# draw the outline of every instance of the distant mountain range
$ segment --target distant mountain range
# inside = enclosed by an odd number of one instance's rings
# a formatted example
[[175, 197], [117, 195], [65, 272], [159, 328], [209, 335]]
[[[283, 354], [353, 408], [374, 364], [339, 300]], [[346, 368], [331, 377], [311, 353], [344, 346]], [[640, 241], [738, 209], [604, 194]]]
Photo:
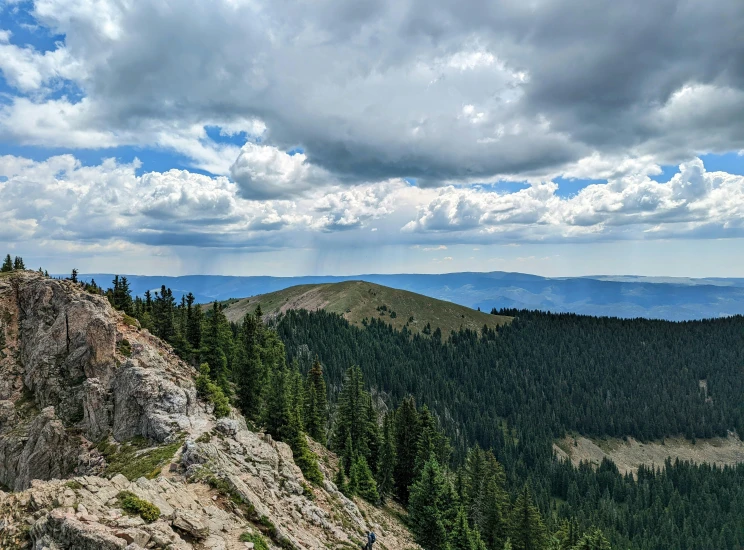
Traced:
[[[409, 291], [485, 311], [495, 307], [520, 308], [628, 318], [641, 317], [679, 321], [744, 314], [744, 278], [707, 278], [703, 279], [629, 276], [607, 276], [551, 278], [519, 273], [497, 272], [462, 272], [446, 274], [411, 274], [289, 277], [196, 275], [176, 277], [127, 275], [133, 293], [141, 295], [147, 290], [155, 290], [166, 284], [179, 299], [183, 293], [193, 292], [199, 303], [248, 297], [284, 289], [296, 285], [360, 280]], [[105, 288], [111, 284], [113, 274], [88, 274], [79, 276], [85, 280], [93, 279]]]

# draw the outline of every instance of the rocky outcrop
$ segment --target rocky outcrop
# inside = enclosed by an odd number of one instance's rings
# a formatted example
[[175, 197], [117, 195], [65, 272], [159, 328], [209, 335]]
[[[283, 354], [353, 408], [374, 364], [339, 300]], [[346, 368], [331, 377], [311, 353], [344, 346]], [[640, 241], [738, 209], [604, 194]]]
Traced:
[[[140, 478], [132, 482], [120, 474], [108, 479], [96, 476], [81, 476], [70, 480], [32, 481], [30, 489], [17, 493], [0, 495], [0, 514], [3, 527], [0, 531], [0, 548], [22, 548], [17, 541], [25, 540], [30, 548], [67, 550], [91, 548], [138, 550], [144, 548], [245, 550], [241, 535], [248, 533], [262, 536], [274, 548], [314, 549], [359, 547], [367, 529], [374, 529], [387, 548], [416, 548], [407, 532], [390, 516], [368, 505], [351, 501], [338, 492], [329, 478], [332, 458], [324, 457], [324, 487], [309, 488], [292, 459], [291, 450], [284, 444], [248, 430], [241, 418], [219, 420], [212, 430], [195, 439], [188, 439], [174, 458], [173, 465], [155, 479]], [[129, 492], [159, 508], [160, 516], [151, 523], [122, 509], [121, 491]], [[357, 505], [365, 507], [364, 516]]]
[[[215, 436], [208, 442], [187, 442], [181, 458], [187, 479], [195, 480], [216, 478], [220, 484], [226, 486], [230, 494], [246, 504], [256, 516], [265, 518], [277, 527], [276, 539], [287, 541], [295, 548], [325, 548], [330, 542], [351, 544], [367, 529], [367, 524], [356, 506], [348, 500], [327, 479], [322, 501], [308, 499], [305, 493], [308, 487], [298, 467], [294, 464], [290, 448], [285, 444], [248, 430], [242, 418], [234, 419], [219, 419], [214, 430]], [[339, 522], [338, 514], [343, 515], [343, 522]], [[292, 522], [286, 522], [285, 518], [292, 518]], [[334, 521], [332, 514], [338, 515]]]
[[[150, 548], [178, 550], [246, 550], [253, 543], [241, 541], [241, 536], [263, 537], [272, 549], [360, 548], [366, 530], [373, 527], [385, 548], [417, 548], [397, 519], [374, 507], [345, 498], [331, 482], [337, 464], [334, 456], [312, 442], [325, 478], [322, 486], [311, 487], [304, 479], [287, 445], [250, 430], [239, 413], [216, 421], [197, 400], [193, 381], [194, 369], [180, 361], [167, 346], [108, 305], [103, 297], [90, 295], [70, 282], [47, 279], [32, 273], [0, 276], [0, 316], [4, 338], [0, 352], [0, 482], [17, 492], [0, 494], [0, 548], [32, 548], [36, 550], [140, 550]], [[125, 491], [159, 510], [157, 517], [139, 515], [125, 504]], [[132, 479], [106, 469], [106, 459]], [[155, 452], [163, 455], [155, 470], [149, 461]], [[140, 446], [118, 446], [137, 436]]]
[[13, 484], [16, 490], [29, 486], [33, 479], [65, 478], [73, 472], [78, 463], [78, 455], [81, 447], [79, 438], [69, 433], [60, 419], [56, 417], [54, 407], [49, 407], [44, 409], [32, 422], [28, 432], [28, 440], [19, 456], [17, 472]]
[[[85, 453], [80, 454], [81, 439], [96, 442], [111, 435], [120, 442], [139, 436], [158, 442], [169, 442], [190, 425], [196, 413], [196, 394], [192, 383], [193, 369], [177, 359], [167, 347], [110, 307], [105, 297], [88, 294], [71, 282], [45, 278], [35, 273], [25, 272], [3, 277], [0, 281], [0, 317], [3, 321], [5, 346], [0, 359], [0, 430], [0, 482], [16, 490], [29, 486], [30, 480], [63, 477], [84, 468]], [[125, 357], [120, 346], [125, 339], [128, 343]]]

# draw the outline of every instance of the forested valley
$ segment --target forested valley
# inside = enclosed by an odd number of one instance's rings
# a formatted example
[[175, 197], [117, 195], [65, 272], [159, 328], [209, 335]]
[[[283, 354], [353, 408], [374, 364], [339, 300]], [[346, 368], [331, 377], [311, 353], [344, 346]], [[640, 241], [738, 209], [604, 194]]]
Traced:
[[267, 327], [258, 310], [238, 324], [229, 324], [217, 302], [204, 311], [189, 295], [177, 302], [168, 288], [133, 299], [125, 278], [117, 278], [106, 292], [94, 283], [84, 283], [90, 292], [106, 294], [114, 306], [172, 345], [180, 356], [201, 369], [196, 387], [215, 407], [216, 414], [226, 414], [232, 402], [252, 422], [291, 446], [308, 482], [320, 481], [316, 457], [309, 448], [305, 433], [340, 456], [336, 483], [342, 491], [380, 505], [395, 500], [407, 509], [409, 527], [424, 548], [433, 550], [570, 549], [736, 549], [744, 544], [744, 465], [723, 468], [679, 462], [639, 469], [637, 476], [624, 475], [608, 460], [597, 467], [556, 460], [551, 445], [568, 431], [593, 436], [633, 436], [643, 440], [681, 434], [693, 439], [741, 431], [743, 414], [741, 369], [744, 364], [744, 317], [685, 323], [609, 319], [519, 311], [498, 311], [515, 319], [503, 328], [421, 336], [392, 330], [382, 317], [366, 320], [364, 329], [351, 326], [342, 317], [322, 312], [291, 311]]

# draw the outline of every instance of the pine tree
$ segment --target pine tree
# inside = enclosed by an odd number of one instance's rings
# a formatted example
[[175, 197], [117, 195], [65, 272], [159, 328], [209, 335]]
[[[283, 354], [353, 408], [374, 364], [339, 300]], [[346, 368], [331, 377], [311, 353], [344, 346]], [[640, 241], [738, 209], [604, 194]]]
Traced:
[[149, 289], [147, 290], [146, 290], [144, 294], [145, 298], [145, 313], [152, 313], [153, 305], [152, 295]]
[[418, 416], [419, 420], [418, 424], [419, 428], [419, 432], [416, 444], [416, 453], [414, 475], [417, 475], [425, 463], [434, 456], [440, 464], [447, 464], [449, 458], [450, 450], [449, 442], [446, 437], [439, 429], [435, 418], [429, 409], [427, 405], [422, 406]]
[[478, 445], [469, 450], [463, 469], [461, 470], [462, 478], [462, 499], [470, 520], [476, 527], [480, 528], [484, 521], [486, 503], [482, 497], [482, 485], [485, 474], [485, 458], [484, 453]]
[[448, 530], [451, 526], [447, 520], [452, 511], [454, 500], [454, 492], [436, 460], [432, 459], [425, 464], [419, 476], [410, 488], [409, 508], [409, 518], [412, 530], [416, 540], [422, 547], [428, 550], [447, 550]]
[[295, 362], [289, 373], [289, 389], [290, 411], [289, 424], [281, 429], [283, 441], [289, 444], [293, 452], [294, 461], [303, 473], [306, 479], [316, 484], [322, 484], [323, 478], [317, 463], [317, 458], [310, 450], [302, 422], [302, 410], [304, 402], [304, 391], [302, 378]]
[[466, 513], [462, 507], [458, 507], [457, 514], [455, 521], [449, 536], [449, 550], [477, 550], [475, 546], [475, 537], [468, 524]]
[[348, 489], [348, 484], [347, 477], [345, 471], [345, 467], [343, 463], [343, 459], [339, 458], [338, 470], [333, 480], [339, 491], [348, 497], [350, 495]]
[[133, 315], [133, 301], [129, 283], [126, 277], [122, 276], [120, 279], [119, 288], [117, 289], [116, 304], [117, 309], [123, 311], [128, 315]]
[[417, 443], [419, 435], [419, 418], [414, 398], [410, 396], [403, 400], [395, 415], [396, 461], [394, 475], [396, 491], [399, 499], [403, 504], [407, 504], [409, 499], [409, 489], [415, 478], [415, 466], [417, 451]]
[[71, 274], [70, 280], [74, 283], [78, 283], [78, 270], [74, 268], [73, 267]]
[[176, 306], [174, 312], [174, 332], [171, 338], [170, 343], [174, 349], [175, 353], [184, 360], [189, 360], [191, 353], [191, 349], [186, 339], [186, 312], [185, 297], [182, 295], [181, 303]]
[[284, 360], [270, 371], [268, 390], [265, 399], [265, 403], [262, 411], [261, 420], [263, 425], [267, 432], [276, 438], [282, 440], [285, 435], [285, 428], [289, 425], [290, 421], [291, 409], [289, 372]]
[[578, 543], [580, 533], [579, 532], [579, 526], [576, 519], [571, 519], [569, 520], [564, 520], [561, 524], [558, 531], [556, 532], [555, 537], [558, 543], [558, 550], [572, 550], [574, 546]]
[[195, 304], [195, 297], [190, 291], [186, 297], [186, 324], [185, 337], [192, 354], [197, 356], [201, 347], [202, 333], [202, 328], [203, 316], [201, 307]]
[[357, 453], [355, 451], [352, 442], [350, 433], [346, 438], [344, 447], [342, 453], [340, 455], [345, 468], [345, 472], [349, 477], [351, 474], [351, 466], [352, 466]]
[[[209, 364], [213, 380], [229, 395], [227, 351], [229, 347], [224, 329], [227, 324], [227, 320], [219, 304], [214, 302], [210, 314], [206, 320], [206, 329], [203, 336], [204, 350], [202, 359]], [[162, 311], [160, 317], [165, 318], [170, 317], [169, 329], [172, 333], [172, 315], [166, 311]], [[163, 310], [167, 307], [165, 299], [161, 299]], [[155, 308], [157, 312], [158, 296], [156, 292]]]
[[200, 366], [199, 374], [195, 380], [195, 385], [198, 395], [212, 404], [214, 408], [213, 412], [216, 418], [220, 418], [226, 416], [230, 413], [230, 408], [229, 401], [222, 390], [213, 382], [209, 376], [209, 366], [205, 363]]
[[351, 367], [346, 372], [343, 385], [337, 402], [336, 411], [335, 428], [332, 441], [334, 450], [341, 453], [349, 440], [352, 453], [362, 452], [366, 455], [366, 449], [360, 449], [364, 444], [364, 434], [363, 425], [366, 420], [365, 416], [363, 379], [361, 371], [358, 367]]
[[[359, 473], [355, 465], [355, 458], [347, 458], [349, 459], [344, 458], [343, 461], [344, 467], [348, 469], [347, 476], [348, 474], [347, 492], [346, 494], [350, 499], [358, 494], [359, 486]], [[348, 456], [352, 457], [353, 454]]]
[[514, 550], [543, 550], [547, 542], [547, 537], [545, 528], [539, 512], [533, 501], [531, 490], [528, 486], [525, 486], [518, 496], [513, 508], [512, 512], [510, 528], [510, 537], [512, 546]]
[[488, 550], [488, 547], [482, 539], [479, 534], [477, 530], [471, 530], [472, 537], [474, 550]]
[[[152, 303], [152, 311], [153, 323], [156, 335], [167, 342], [171, 342], [175, 335], [174, 313], [175, 307], [175, 301], [171, 289], [165, 287], [165, 285], [161, 285], [161, 292], [155, 292], [155, 297]], [[222, 373], [222, 371], [219, 366], [215, 366], [210, 363], [210, 367], [212, 371], [212, 376], [216, 377]], [[121, 304], [122, 285], [120, 281], [117, 297]]]
[[593, 528], [582, 536], [578, 543], [573, 548], [573, 550], [611, 550], [610, 544], [600, 529]]
[[11, 257], [9, 253], [5, 258], [4, 262], [3, 263], [1, 268], [0, 266], [0, 272], [9, 272], [13, 271], [14, 267], [12, 258]]
[[366, 460], [362, 455], [358, 454], [355, 458], [351, 470], [350, 477], [354, 482], [355, 493], [369, 502], [373, 504], [377, 504], [379, 500], [379, 494], [377, 490], [377, 485], [370, 468]]
[[25, 270], [25, 266], [23, 260], [20, 256], [16, 256], [14, 260], [13, 270]]
[[326, 429], [328, 414], [326, 387], [321, 364], [316, 355], [315, 360], [307, 376], [305, 406], [305, 424], [308, 435], [320, 443], [325, 445], [326, 439]]
[[487, 545], [492, 548], [500, 548], [503, 544], [506, 536], [507, 526], [508, 497], [505, 487], [506, 477], [503, 468], [494, 457], [491, 451], [485, 452], [477, 446], [469, 450], [462, 473], [463, 486], [462, 497], [470, 522], [479, 533]]
[[365, 434], [364, 436], [367, 450], [366, 459], [369, 466], [375, 476], [377, 475], [379, 467], [379, 461], [381, 445], [381, 435], [379, 423], [379, 418], [377, 412], [374, 407], [370, 394], [365, 392], [364, 406], [366, 410], [365, 429]]
[[333, 448], [337, 453], [343, 453], [348, 465], [352, 463], [358, 453], [367, 460], [368, 465], [372, 462], [372, 467], [376, 467], [376, 452], [379, 447], [379, 428], [376, 422], [376, 415], [372, 406], [370, 395], [364, 390], [363, 377], [359, 367], [352, 367], [347, 370], [336, 408], [335, 427], [332, 440]]
[[380, 498], [383, 503], [393, 494], [394, 488], [394, 472], [396, 460], [394, 432], [394, 420], [392, 412], [385, 415], [383, 423], [382, 445], [378, 464], [377, 479], [377, 486]]
[[260, 413], [263, 391], [266, 386], [265, 382], [268, 372], [262, 361], [261, 345], [264, 339], [264, 329], [261, 319], [248, 313], [244, 318], [237, 338], [235, 376], [238, 387], [238, 398], [241, 409], [248, 418], [255, 420]]

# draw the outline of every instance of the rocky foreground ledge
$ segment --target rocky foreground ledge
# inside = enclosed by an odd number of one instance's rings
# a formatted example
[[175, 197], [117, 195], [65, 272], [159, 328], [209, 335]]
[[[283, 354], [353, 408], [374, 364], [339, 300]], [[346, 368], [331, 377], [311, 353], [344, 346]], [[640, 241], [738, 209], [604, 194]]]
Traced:
[[103, 297], [90, 295], [69, 281], [52, 280], [30, 272], [0, 276], [0, 345], [0, 429], [0, 481], [6, 490], [0, 493], [0, 548], [27, 548], [57, 550], [168, 548], [173, 549], [243, 549], [260, 547], [294, 549], [359, 548], [366, 529], [375, 529], [381, 550], [417, 548], [393, 514], [345, 498], [331, 482], [336, 457], [314, 444], [325, 479], [322, 487], [310, 486], [294, 463], [290, 447], [249, 429], [239, 413], [216, 421], [207, 405], [198, 401], [193, 381], [194, 369], [177, 358], [171, 349], [120, 312], [114, 311]]

